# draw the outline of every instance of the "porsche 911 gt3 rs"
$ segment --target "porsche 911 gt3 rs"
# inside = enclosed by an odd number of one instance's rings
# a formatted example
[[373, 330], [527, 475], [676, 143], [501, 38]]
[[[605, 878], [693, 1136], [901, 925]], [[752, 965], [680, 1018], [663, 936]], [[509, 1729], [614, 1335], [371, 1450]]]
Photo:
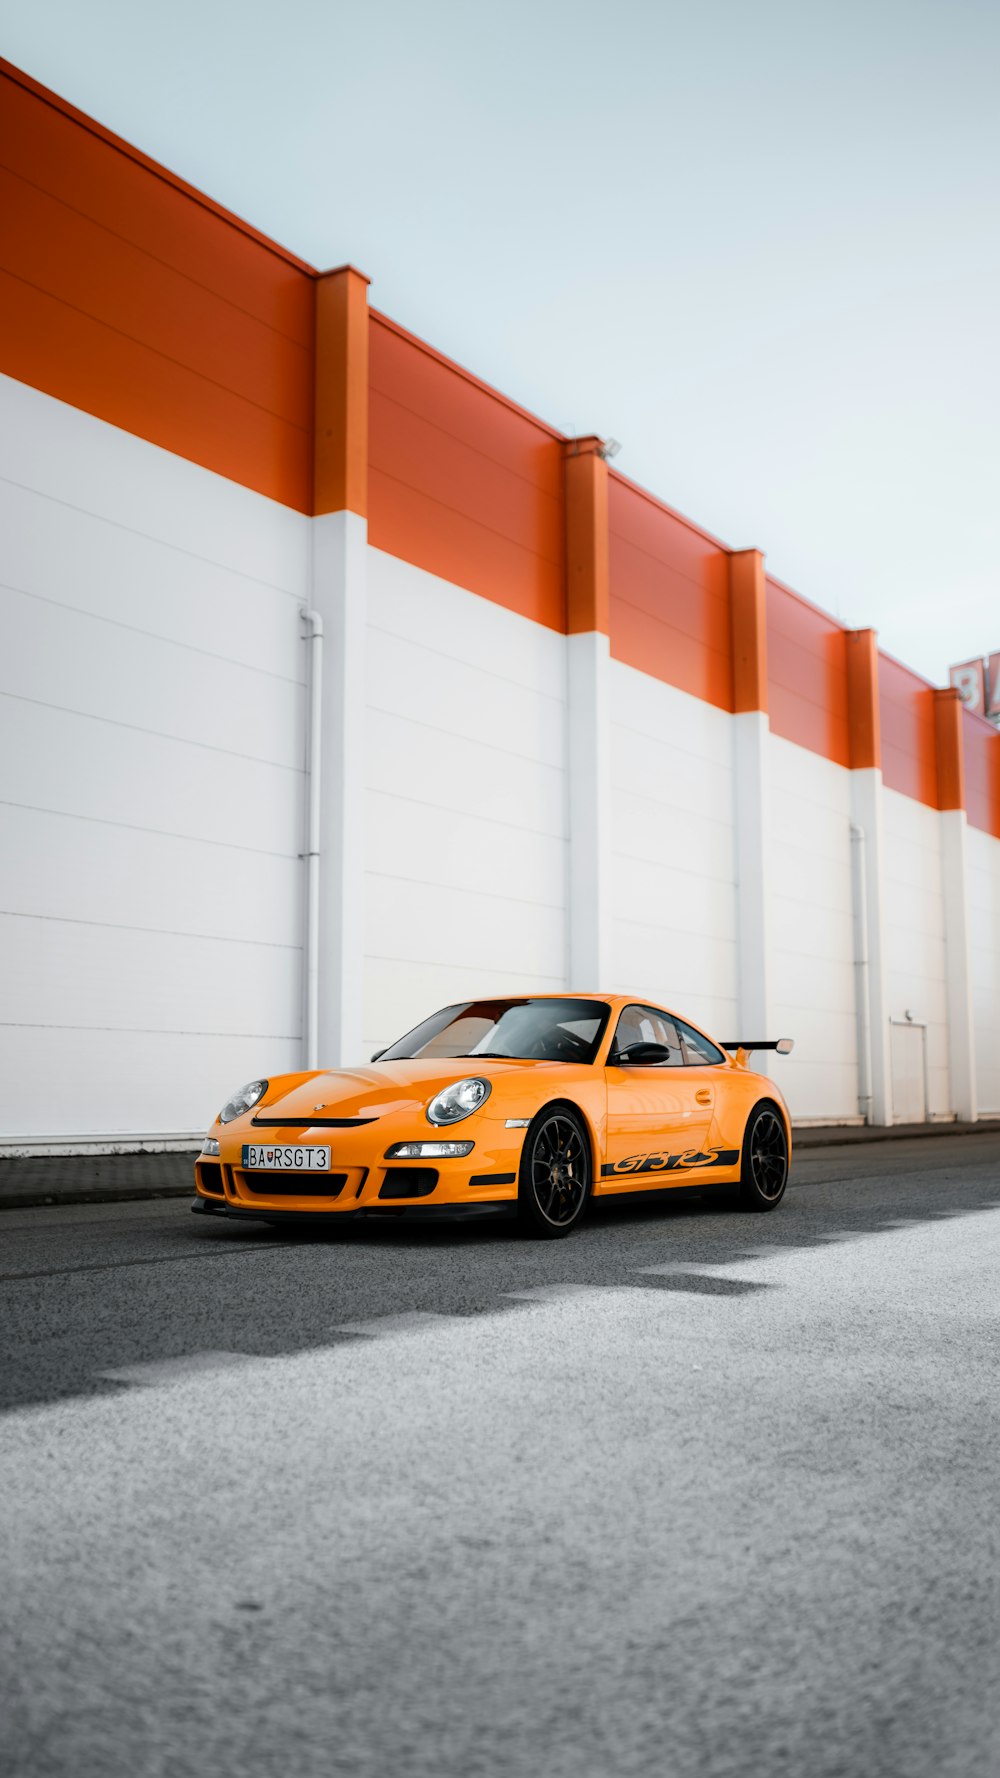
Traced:
[[790, 1051], [791, 1040], [720, 1043], [667, 1009], [621, 995], [567, 994], [483, 999], [445, 1007], [363, 1065], [258, 1079], [243, 1088], [222, 1108], [195, 1166], [197, 1211], [268, 1220], [359, 1214], [461, 1215], [516, 1214], [538, 1236], [563, 1237], [577, 1225], [590, 1199], [669, 1190], [736, 1192], [749, 1210], [772, 1211], [784, 1195], [791, 1154], [791, 1127], [786, 1104], [772, 1080], [747, 1067], [751, 1050]]

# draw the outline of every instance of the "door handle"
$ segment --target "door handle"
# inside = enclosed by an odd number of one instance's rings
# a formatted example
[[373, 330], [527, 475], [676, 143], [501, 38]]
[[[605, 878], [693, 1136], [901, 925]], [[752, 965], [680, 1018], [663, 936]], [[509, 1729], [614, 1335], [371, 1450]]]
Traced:
[[712, 1100], [712, 1092], [708, 1089], [698, 1089], [695, 1094], [696, 1102], [703, 1105], [711, 1104]]

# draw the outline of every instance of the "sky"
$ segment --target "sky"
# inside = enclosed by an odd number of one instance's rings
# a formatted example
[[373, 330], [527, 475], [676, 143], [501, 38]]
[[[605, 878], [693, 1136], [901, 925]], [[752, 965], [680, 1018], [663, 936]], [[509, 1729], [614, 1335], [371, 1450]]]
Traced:
[[0, 54], [320, 269], [351, 261], [371, 276], [373, 304], [560, 429], [620, 439], [616, 467], [734, 547], [762, 547], [772, 573], [851, 626], [876, 626], [884, 648], [939, 683], [952, 662], [1000, 649], [1000, 7], [996, 0], [571, 0], [367, 0], [17, 0], [0, 0]]

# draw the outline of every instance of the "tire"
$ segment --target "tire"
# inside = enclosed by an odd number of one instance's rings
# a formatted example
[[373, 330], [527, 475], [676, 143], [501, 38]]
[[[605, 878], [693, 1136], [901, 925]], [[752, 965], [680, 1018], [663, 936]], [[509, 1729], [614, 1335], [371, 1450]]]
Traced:
[[518, 1217], [523, 1227], [534, 1236], [542, 1238], [561, 1238], [571, 1233], [582, 1217], [590, 1194], [592, 1170], [590, 1141], [580, 1117], [568, 1107], [556, 1104], [545, 1108], [533, 1121], [527, 1133], [520, 1163], [518, 1195]]
[[755, 1107], [747, 1123], [742, 1150], [740, 1200], [745, 1209], [757, 1212], [772, 1211], [780, 1203], [786, 1189], [789, 1164], [788, 1139], [781, 1114], [773, 1103], [764, 1102]]

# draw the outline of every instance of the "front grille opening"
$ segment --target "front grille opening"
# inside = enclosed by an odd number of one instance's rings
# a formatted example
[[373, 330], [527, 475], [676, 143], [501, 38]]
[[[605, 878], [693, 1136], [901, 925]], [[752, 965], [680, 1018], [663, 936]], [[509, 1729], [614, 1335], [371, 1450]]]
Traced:
[[379, 1192], [380, 1199], [391, 1199], [424, 1197], [433, 1192], [438, 1182], [438, 1170], [430, 1168], [389, 1167], [386, 1171], [384, 1180]]
[[340, 1194], [347, 1180], [347, 1173], [292, 1173], [282, 1170], [253, 1169], [240, 1171], [235, 1176], [241, 1194], [249, 1196], [283, 1196], [335, 1198]]
[[196, 1165], [196, 1173], [197, 1183], [203, 1191], [220, 1196], [224, 1195], [221, 1163], [209, 1161], [204, 1162], [200, 1161]]

